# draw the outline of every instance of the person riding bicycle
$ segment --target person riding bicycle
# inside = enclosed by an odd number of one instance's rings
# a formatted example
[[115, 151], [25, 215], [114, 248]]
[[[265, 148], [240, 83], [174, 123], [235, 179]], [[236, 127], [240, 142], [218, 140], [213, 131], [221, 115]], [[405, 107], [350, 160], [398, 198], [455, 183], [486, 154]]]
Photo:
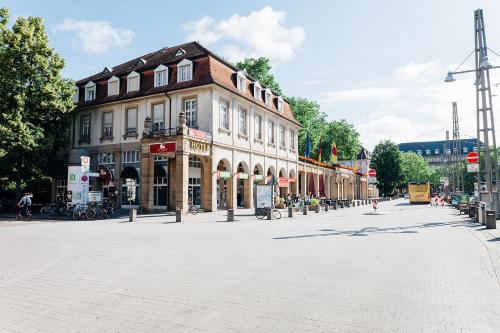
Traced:
[[17, 205], [18, 209], [18, 213], [20, 210], [20, 212], [23, 216], [27, 216], [28, 210], [30, 209], [32, 202], [30, 193], [25, 192]]

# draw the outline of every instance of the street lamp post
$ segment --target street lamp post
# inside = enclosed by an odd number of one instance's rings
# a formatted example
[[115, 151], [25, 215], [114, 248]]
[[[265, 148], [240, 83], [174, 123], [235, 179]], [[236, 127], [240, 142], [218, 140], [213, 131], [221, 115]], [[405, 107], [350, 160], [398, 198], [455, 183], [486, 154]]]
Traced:
[[[493, 187], [493, 179], [492, 162], [494, 163], [495, 177], [495, 183], [498, 183], [498, 173], [496, 143], [492, 104], [492, 100], [489, 69], [500, 68], [500, 66], [493, 66], [489, 63], [488, 58], [483, 13], [482, 9], [478, 9], [474, 12], [475, 46], [475, 69], [462, 71], [448, 72], [444, 82], [451, 82], [456, 81], [452, 75], [466, 73], [475, 73], [476, 99], [477, 142], [478, 153], [481, 154], [480, 148], [481, 136], [484, 144], [484, 167], [480, 167], [477, 176], [477, 190], [481, 200], [489, 203], [492, 209], [499, 213], [500, 209], [497, 186]], [[486, 184], [486, 193], [481, 194], [481, 187], [482, 175], [484, 175]], [[490, 134], [493, 151], [493, 162], [490, 157]]]

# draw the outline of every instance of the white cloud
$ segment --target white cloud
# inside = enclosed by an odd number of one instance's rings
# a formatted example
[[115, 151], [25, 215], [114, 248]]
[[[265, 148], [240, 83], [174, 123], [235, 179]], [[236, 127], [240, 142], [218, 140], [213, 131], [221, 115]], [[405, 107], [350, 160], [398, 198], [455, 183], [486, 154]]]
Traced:
[[404, 66], [396, 69], [396, 74], [399, 80], [404, 81], [411, 81], [423, 76], [432, 75], [437, 73], [441, 73], [441, 69], [438, 61], [433, 61], [431, 62], [416, 64], [413, 61]]
[[[476, 137], [475, 90], [473, 84], [474, 76], [457, 77], [457, 81], [453, 83], [444, 83], [443, 79], [448, 69], [434, 61], [423, 64], [417, 64], [411, 63], [394, 71], [394, 77], [404, 74], [413, 77], [413, 80], [398, 80], [390, 79], [366, 86], [339, 91], [324, 92], [320, 97], [319, 102], [323, 109], [333, 119], [344, 118], [354, 124], [359, 132], [363, 143], [367, 148], [372, 149], [380, 140], [389, 139], [397, 143], [411, 141], [441, 140], [445, 138], [445, 130], [451, 130], [452, 124], [452, 102], [457, 101], [458, 107], [460, 129], [462, 138]], [[493, 87], [493, 93], [499, 95], [498, 88]], [[497, 117], [496, 127], [500, 126], [500, 118]]]
[[304, 29], [300, 26], [288, 28], [283, 25], [286, 19], [286, 12], [276, 11], [269, 5], [257, 11], [253, 11], [246, 16], [234, 15], [228, 18], [217, 21], [213, 18], [206, 16], [197, 21], [191, 21], [182, 25], [187, 34], [185, 38], [189, 41], [195, 40], [207, 46], [215, 47], [226, 57], [231, 61], [239, 61], [246, 57], [267, 57], [274, 63], [280, 63], [289, 60], [304, 41], [305, 37]]
[[63, 22], [55, 27], [55, 31], [70, 32], [76, 32], [77, 34], [78, 40], [84, 50], [89, 53], [99, 55], [103, 54], [114, 48], [123, 49], [127, 47], [132, 41], [135, 36], [134, 32], [126, 29], [114, 28], [110, 22], [106, 21], [90, 21], [66, 19]]

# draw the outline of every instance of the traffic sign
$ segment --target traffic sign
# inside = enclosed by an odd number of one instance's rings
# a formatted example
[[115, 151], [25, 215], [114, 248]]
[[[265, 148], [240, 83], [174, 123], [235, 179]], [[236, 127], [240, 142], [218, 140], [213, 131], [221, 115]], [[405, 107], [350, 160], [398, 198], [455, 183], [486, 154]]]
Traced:
[[466, 156], [466, 161], [469, 163], [477, 163], [479, 161], [479, 157], [477, 153], [478, 152], [469, 152]]
[[467, 166], [467, 172], [479, 172], [479, 163], [469, 163]]
[[88, 156], [81, 156], [81, 166], [90, 166], [90, 157]]
[[376, 170], [372, 169], [371, 168], [368, 172], [368, 176], [371, 177], [376, 177], [377, 173], [376, 174]]

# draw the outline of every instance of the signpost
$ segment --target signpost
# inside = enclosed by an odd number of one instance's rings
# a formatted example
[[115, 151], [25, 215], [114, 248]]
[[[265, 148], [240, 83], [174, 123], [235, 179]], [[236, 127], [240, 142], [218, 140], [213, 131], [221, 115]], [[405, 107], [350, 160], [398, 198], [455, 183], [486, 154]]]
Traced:
[[477, 152], [469, 152], [466, 156], [466, 161], [471, 164], [474, 164], [479, 162], [479, 157]]

